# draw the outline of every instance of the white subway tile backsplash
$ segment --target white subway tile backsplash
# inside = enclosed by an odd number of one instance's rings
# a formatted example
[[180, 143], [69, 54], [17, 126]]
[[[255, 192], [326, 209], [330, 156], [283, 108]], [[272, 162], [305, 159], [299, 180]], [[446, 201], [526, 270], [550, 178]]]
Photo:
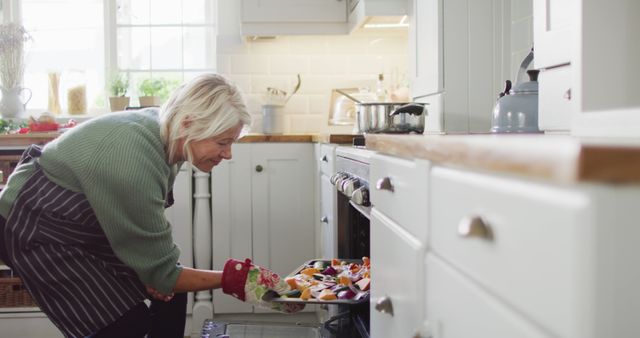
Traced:
[[393, 79], [406, 78], [407, 62], [407, 32], [384, 34], [372, 32], [367, 34], [357, 34], [341, 36], [285, 36], [274, 39], [253, 41], [225, 36], [218, 39], [218, 72], [227, 76], [239, 86], [244, 93], [249, 111], [255, 117], [251, 132], [262, 132], [262, 118], [261, 107], [264, 101], [267, 86], [291, 92], [296, 82], [296, 74], [300, 73], [302, 80], [300, 90], [290, 100], [285, 107], [285, 133], [306, 133], [327, 131], [331, 92], [333, 88], [367, 87], [374, 90], [378, 72], [383, 72], [388, 80]]
[[323, 125], [327, 124], [327, 121], [323, 119], [323, 115], [307, 115], [305, 116], [293, 115], [289, 116], [290, 128], [289, 127], [290, 132], [295, 133], [318, 133], [322, 131], [324, 127]]
[[269, 59], [267, 56], [257, 55], [247, 55], [232, 54], [230, 57], [230, 74], [246, 74], [255, 75], [268, 74], [269, 64]]
[[270, 73], [275, 75], [280, 74], [304, 74], [309, 73], [309, 65], [310, 61], [308, 55], [270, 55]]
[[334, 74], [346, 74], [348, 70], [347, 65], [344, 61], [344, 56], [332, 55], [311, 55], [310, 58], [310, 74], [321, 74], [325, 75]]

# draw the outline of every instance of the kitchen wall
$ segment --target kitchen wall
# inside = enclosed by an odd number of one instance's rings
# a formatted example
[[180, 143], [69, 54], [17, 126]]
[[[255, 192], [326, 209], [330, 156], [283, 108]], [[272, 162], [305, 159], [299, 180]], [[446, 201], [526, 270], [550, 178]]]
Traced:
[[298, 93], [292, 97], [285, 107], [285, 133], [310, 133], [327, 131], [328, 125], [328, 116], [332, 88], [339, 88], [367, 86], [374, 91], [378, 73], [384, 73], [388, 84], [395, 82], [406, 85], [407, 61], [407, 29], [359, 31], [350, 35], [330, 36], [282, 36], [264, 39], [249, 39], [241, 36], [239, 0], [219, 0], [219, 22], [217, 42], [217, 71], [227, 76], [238, 85], [245, 94], [250, 112], [255, 117], [252, 131], [261, 132], [261, 106], [267, 87], [274, 87], [290, 92], [296, 83], [296, 74], [301, 74], [302, 84]]
[[511, 10], [510, 8], [511, 15], [510, 44], [509, 48], [511, 51], [510, 79], [515, 80], [520, 64], [529, 52], [533, 44], [533, 0], [511, 0], [510, 2]]

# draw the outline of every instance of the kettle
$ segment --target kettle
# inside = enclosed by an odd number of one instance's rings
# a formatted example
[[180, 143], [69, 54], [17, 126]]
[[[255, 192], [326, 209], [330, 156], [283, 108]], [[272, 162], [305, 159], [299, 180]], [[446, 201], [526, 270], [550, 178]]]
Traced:
[[[491, 133], [538, 133], [542, 132], [538, 128], [538, 85], [537, 78], [540, 70], [527, 70], [533, 59], [533, 49], [527, 56], [523, 61], [518, 72], [518, 82], [515, 87], [511, 89], [512, 83], [507, 79], [504, 92], [500, 93], [499, 97], [493, 111]], [[524, 80], [525, 73], [529, 76], [528, 81]]]

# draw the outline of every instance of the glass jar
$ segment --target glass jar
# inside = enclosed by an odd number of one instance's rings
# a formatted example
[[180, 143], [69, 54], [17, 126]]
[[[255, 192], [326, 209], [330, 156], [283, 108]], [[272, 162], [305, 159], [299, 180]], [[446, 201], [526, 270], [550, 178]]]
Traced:
[[87, 111], [87, 105], [86, 82], [85, 72], [80, 70], [72, 70], [67, 73], [66, 79], [67, 97], [67, 110], [70, 115], [76, 115], [85, 114]]

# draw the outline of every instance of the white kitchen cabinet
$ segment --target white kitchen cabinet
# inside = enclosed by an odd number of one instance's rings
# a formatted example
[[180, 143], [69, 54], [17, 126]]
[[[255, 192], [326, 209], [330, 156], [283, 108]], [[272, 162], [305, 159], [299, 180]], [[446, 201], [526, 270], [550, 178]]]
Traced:
[[335, 144], [320, 144], [318, 146], [319, 190], [319, 226], [319, 233], [317, 245], [320, 250], [320, 258], [331, 259], [337, 257], [337, 201], [336, 190], [329, 180], [335, 171], [334, 167], [335, 159]]
[[408, 0], [408, 17], [410, 22], [409, 31], [409, 48], [408, 53], [409, 63], [410, 85], [412, 97], [419, 97], [439, 93], [443, 90], [443, 50], [442, 46], [443, 24], [443, 0]]
[[427, 161], [419, 160], [410, 160], [378, 154], [374, 154], [371, 159], [370, 176], [371, 185], [370, 190], [371, 200], [374, 207], [402, 226], [406, 230], [422, 242], [426, 241], [427, 233], [427, 225], [426, 221], [428, 217], [427, 203], [428, 193], [428, 177], [429, 165]]
[[424, 293], [424, 260], [427, 232], [428, 162], [421, 160], [415, 161], [377, 154], [371, 156], [370, 171], [370, 189], [372, 208], [370, 219], [371, 255], [375, 268], [371, 291], [371, 337], [412, 337], [420, 331], [424, 315], [424, 304], [421, 299]]
[[[212, 199], [212, 228], [213, 267], [221, 270], [225, 261], [231, 257], [239, 259], [252, 258], [255, 263], [282, 275], [287, 275], [306, 261], [316, 257], [315, 242], [314, 199], [314, 172], [313, 143], [240, 143], [233, 146], [233, 158], [222, 163], [212, 171], [211, 185]], [[251, 312], [252, 307], [216, 290], [213, 295], [215, 314], [226, 313]]]
[[426, 281], [427, 289], [426, 293], [428, 306], [426, 310], [429, 317], [428, 323], [424, 337], [441, 338], [459, 338], [480, 337], [503, 338], [535, 338], [552, 337], [542, 333], [515, 312], [510, 310], [481, 288], [434, 254], [428, 254], [426, 262], [428, 267]]
[[407, 15], [407, 0], [347, 0], [348, 17], [349, 33], [366, 24], [370, 24], [374, 25], [379, 24], [397, 24], [401, 22], [403, 16]]
[[[640, 332], [640, 325], [633, 314], [640, 312], [640, 296], [636, 286], [640, 281], [640, 270], [632, 268], [640, 235], [640, 229], [636, 226], [639, 215], [637, 202], [640, 198], [640, 188], [636, 186], [612, 186], [582, 183], [571, 186], [560, 186], [513, 177], [500, 177], [495, 175], [435, 166], [431, 172], [430, 188], [429, 253], [440, 260], [428, 260], [426, 268], [427, 292], [425, 300], [427, 307], [426, 321], [434, 332], [443, 331], [435, 337], [466, 337], [465, 330], [452, 325], [478, 327], [477, 318], [486, 318], [487, 330], [477, 328], [491, 337], [539, 337], [544, 336], [582, 338], [611, 337], [636, 337]], [[469, 304], [461, 307], [468, 316], [453, 313], [452, 304]]]
[[534, 63], [535, 68], [541, 70], [538, 80], [539, 84], [539, 129], [548, 132], [568, 132], [571, 128], [571, 118], [575, 109], [571, 96], [576, 90], [573, 85], [572, 70], [576, 68], [572, 64], [572, 55], [577, 49], [577, 42], [574, 35], [578, 17], [576, 13], [577, 5], [580, 0], [552, 0], [548, 1], [533, 1]]
[[575, 26], [576, 14], [576, 5], [578, 0], [533, 0], [534, 22], [534, 43], [535, 57], [534, 59], [535, 69], [539, 69], [550, 68], [556, 66], [570, 64], [571, 60], [572, 49], [576, 42], [572, 35], [572, 30]]
[[425, 252], [425, 245], [399, 225], [379, 211], [374, 207], [371, 212], [370, 224], [371, 248], [372, 263], [375, 268], [372, 276], [370, 306], [370, 331], [371, 337], [412, 337], [420, 330], [424, 316], [424, 305], [422, 301], [424, 292], [424, 280], [423, 263]]
[[334, 34], [347, 34], [347, 0], [242, 0], [242, 35], [249, 35], [263, 36], [284, 35]]
[[496, 98], [509, 74], [510, 55], [507, 51], [509, 35], [507, 27], [510, 23], [510, 15], [506, 11], [504, 2], [499, 0], [447, 0], [408, 0], [410, 21], [409, 54], [409, 74], [411, 89], [411, 96], [419, 102], [428, 103], [425, 121], [425, 134], [484, 132], [489, 132], [491, 124], [491, 115]]

